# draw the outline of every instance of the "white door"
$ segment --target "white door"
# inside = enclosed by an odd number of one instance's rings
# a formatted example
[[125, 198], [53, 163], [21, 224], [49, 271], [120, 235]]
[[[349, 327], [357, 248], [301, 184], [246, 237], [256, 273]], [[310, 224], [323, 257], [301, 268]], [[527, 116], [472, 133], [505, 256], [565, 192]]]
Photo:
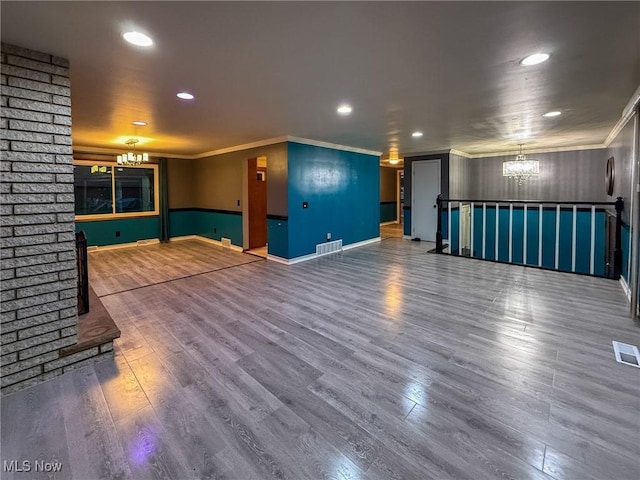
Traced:
[[411, 209], [412, 235], [413, 238], [419, 238], [424, 241], [436, 242], [437, 218], [436, 198], [440, 191], [440, 160], [427, 160], [412, 162], [412, 211]]

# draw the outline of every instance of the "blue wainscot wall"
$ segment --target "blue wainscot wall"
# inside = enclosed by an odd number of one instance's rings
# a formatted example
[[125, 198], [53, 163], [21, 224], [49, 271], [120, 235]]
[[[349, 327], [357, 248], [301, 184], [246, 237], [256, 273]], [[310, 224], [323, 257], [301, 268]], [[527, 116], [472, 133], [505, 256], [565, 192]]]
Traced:
[[383, 223], [387, 222], [396, 221], [397, 217], [397, 202], [393, 201], [387, 202], [380, 202], [380, 222]]
[[[277, 226], [273, 221], [269, 223], [269, 253], [290, 259], [314, 253], [317, 244], [325, 242], [327, 233], [331, 233], [332, 240], [342, 239], [343, 246], [379, 237], [380, 211], [379, 205], [380, 189], [379, 156], [296, 143], [288, 142], [288, 199], [287, 246], [281, 239], [276, 247], [272, 247], [273, 235], [278, 228], [282, 233], [284, 225]], [[280, 256], [275, 252], [274, 248], [280, 250]], [[307, 208], [303, 208], [303, 202], [307, 202]]]
[[151, 216], [145, 217], [91, 221], [76, 221], [76, 232], [83, 231], [85, 232], [89, 246], [102, 246], [135, 242], [139, 240], [157, 239], [159, 235], [159, 216]]
[[232, 244], [238, 246], [242, 247], [243, 243], [242, 226], [242, 212], [197, 208], [184, 208], [182, 209], [171, 209], [169, 212], [169, 237], [176, 237], [190, 235], [198, 235], [220, 241], [222, 237], [229, 238]]
[[[514, 207], [512, 221], [512, 262], [538, 266], [539, 262], [539, 212], [537, 208], [527, 209], [527, 259], [523, 258], [524, 211], [523, 207]], [[486, 211], [485, 242], [485, 259], [509, 262], [509, 207], [500, 207], [498, 222], [498, 254], [496, 259], [495, 245], [496, 239], [496, 206], [487, 206]], [[576, 217], [576, 272], [589, 274], [590, 268], [591, 209], [578, 209]], [[546, 268], [555, 268], [555, 234], [557, 213], [555, 208], [544, 208], [542, 215], [542, 266]], [[559, 247], [559, 270], [571, 272], [572, 259], [572, 231], [573, 213], [571, 208], [560, 210]], [[594, 275], [605, 275], [605, 235], [606, 213], [602, 211], [596, 211], [595, 220], [595, 230]], [[451, 211], [452, 226], [450, 239], [448, 233], [447, 211], [443, 212], [443, 234], [446, 243], [450, 243], [452, 252], [457, 253], [459, 234], [459, 210], [456, 208]], [[473, 247], [472, 257], [482, 258], [482, 248], [483, 234], [482, 227], [483, 209], [476, 206], [474, 210]], [[625, 265], [623, 247], [623, 266]], [[625, 242], [623, 229], [623, 246]]]
[[[233, 245], [242, 246], [242, 213], [238, 212], [193, 208], [169, 210], [169, 237], [177, 237], [191, 235], [198, 235], [220, 241], [222, 237], [229, 238]], [[76, 221], [76, 231], [85, 231], [89, 246], [102, 246], [131, 243], [141, 240], [155, 239], [159, 238], [159, 216], [143, 217], [90, 221]]]

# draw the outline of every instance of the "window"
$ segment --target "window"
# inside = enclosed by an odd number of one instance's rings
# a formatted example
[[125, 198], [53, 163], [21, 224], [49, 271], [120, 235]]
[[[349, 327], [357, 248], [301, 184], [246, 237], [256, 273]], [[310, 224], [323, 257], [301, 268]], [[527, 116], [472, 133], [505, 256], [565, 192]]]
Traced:
[[133, 216], [158, 215], [158, 178], [156, 165], [147, 165], [136, 167], [115, 165], [111, 163], [83, 161], [79, 161], [74, 164], [75, 213], [78, 220], [86, 220]]

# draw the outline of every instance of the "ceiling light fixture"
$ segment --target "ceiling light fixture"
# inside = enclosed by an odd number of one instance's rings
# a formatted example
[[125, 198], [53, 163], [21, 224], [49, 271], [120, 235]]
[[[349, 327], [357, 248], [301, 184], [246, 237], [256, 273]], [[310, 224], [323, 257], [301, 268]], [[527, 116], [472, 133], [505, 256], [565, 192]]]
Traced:
[[141, 121], [133, 121], [132, 124], [138, 126], [146, 126], [147, 124], [147, 122]]
[[507, 161], [503, 162], [503, 176], [517, 180], [518, 185], [522, 185], [526, 180], [532, 177], [537, 177], [539, 174], [539, 161], [535, 160], [527, 160], [525, 155], [522, 152], [523, 144], [519, 144], [520, 150], [514, 161]]
[[520, 64], [524, 66], [531, 66], [539, 64], [549, 59], [551, 54], [545, 53], [536, 53], [526, 57], [520, 61]]
[[129, 139], [124, 143], [129, 147], [129, 151], [125, 154], [117, 155], [117, 161], [118, 165], [139, 165], [149, 161], [149, 156], [147, 152], [141, 153], [136, 153], [136, 145], [140, 141], [136, 139]]
[[560, 111], [550, 111], [548, 112], [543, 114], [542, 116], [546, 118], [551, 118], [556, 117], [561, 115], [563, 113]]
[[193, 100], [194, 98], [195, 97], [191, 94], [187, 92], [178, 92], [176, 96], [181, 99], [186, 100]]
[[419, 138], [423, 136], [423, 133], [419, 131], [417, 131], [412, 133], [412, 137], [417, 138]]
[[338, 107], [337, 112], [342, 115], [347, 115], [351, 113], [352, 112], [352, 108], [351, 106], [347, 104], [343, 104]]
[[126, 32], [122, 35], [127, 42], [137, 46], [148, 47], [153, 45], [153, 40], [148, 36], [140, 32], [132, 31]]

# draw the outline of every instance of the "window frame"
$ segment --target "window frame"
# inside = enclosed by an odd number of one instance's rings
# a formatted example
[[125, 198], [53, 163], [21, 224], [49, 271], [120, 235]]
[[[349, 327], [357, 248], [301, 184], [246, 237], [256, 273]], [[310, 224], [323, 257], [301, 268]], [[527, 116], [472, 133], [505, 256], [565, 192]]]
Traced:
[[[73, 166], [102, 166], [111, 167], [111, 187], [112, 209], [112, 213], [92, 214], [75, 214], [75, 222], [89, 221], [117, 219], [143, 217], [151, 217], [159, 215], [159, 187], [158, 164], [146, 163], [142, 165], [131, 166], [119, 165], [117, 163], [108, 161], [76, 160], [74, 159]], [[154, 177], [153, 186], [154, 184], [154, 211], [136, 212], [115, 213], [116, 206], [115, 195], [115, 168], [148, 169], [152, 169]], [[75, 173], [74, 175], [74, 198], [75, 196]]]

